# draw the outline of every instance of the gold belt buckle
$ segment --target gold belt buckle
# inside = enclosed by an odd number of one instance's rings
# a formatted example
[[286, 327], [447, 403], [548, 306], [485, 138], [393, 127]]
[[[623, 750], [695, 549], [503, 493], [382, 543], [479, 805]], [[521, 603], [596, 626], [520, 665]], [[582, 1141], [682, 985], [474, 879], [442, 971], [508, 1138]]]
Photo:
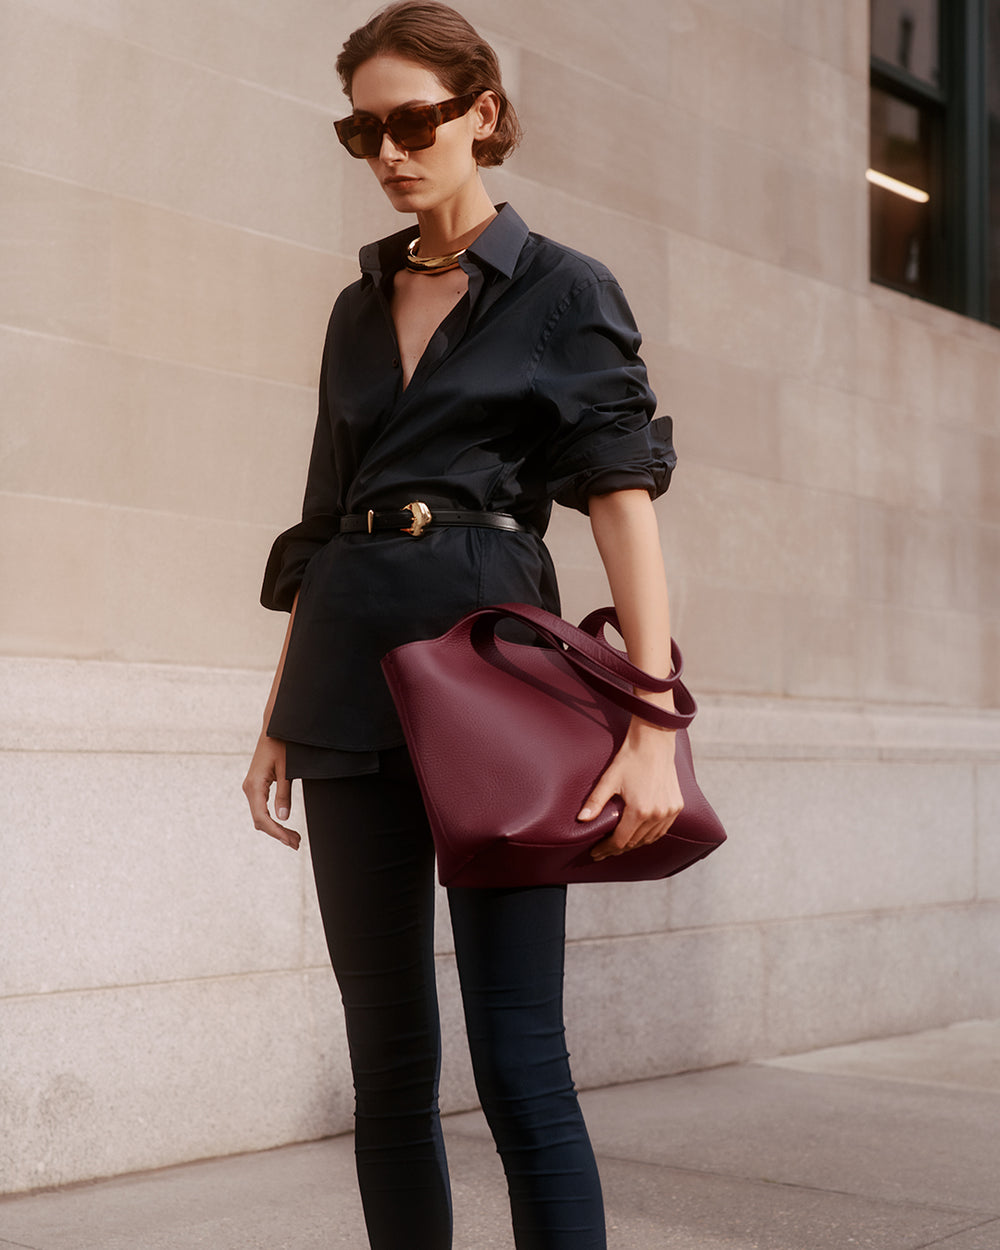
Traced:
[[433, 519], [433, 515], [429, 507], [421, 501], [415, 501], [405, 505], [405, 510], [409, 510], [413, 519], [412, 524], [401, 531], [415, 537], [420, 536]]

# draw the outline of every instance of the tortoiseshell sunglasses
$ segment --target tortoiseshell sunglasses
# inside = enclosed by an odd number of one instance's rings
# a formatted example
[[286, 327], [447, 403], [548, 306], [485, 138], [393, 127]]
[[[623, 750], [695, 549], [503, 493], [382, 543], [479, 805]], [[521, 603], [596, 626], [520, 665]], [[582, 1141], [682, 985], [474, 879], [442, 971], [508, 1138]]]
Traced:
[[383, 122], [368, 114], [352, 115], [334, 123], [338, 138], [352, 156], [359, 158], [377, 157], [381, 150], [383, 135], [387, 133], [397, 147], [410, 151], [417, 151], [431, 147], [435, 142], [437, 126], [460, 117], [467, 113], [481, 92], [473, 91], [437, 104], [425, 104], [406, 106], [392, 110]]

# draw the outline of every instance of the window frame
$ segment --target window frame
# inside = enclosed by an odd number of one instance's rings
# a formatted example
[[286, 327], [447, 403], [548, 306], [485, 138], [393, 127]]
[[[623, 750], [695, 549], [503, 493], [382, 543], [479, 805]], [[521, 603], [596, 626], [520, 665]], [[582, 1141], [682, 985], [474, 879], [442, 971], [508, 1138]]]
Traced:
[[987, 0], [942, 0], [939, 11], [940, 83], [937, 87], [870, 52], [869, 93], [875, 88], [919, 108], [937, 110], [941, 119], [937, 179], [943, 193], [941, 212], [932, 221], [932, 295], [923, 295], [871, 273], [872, 281], [1000, 327], [1000, 309], [989, 309], [989, 171], [987, 72]]

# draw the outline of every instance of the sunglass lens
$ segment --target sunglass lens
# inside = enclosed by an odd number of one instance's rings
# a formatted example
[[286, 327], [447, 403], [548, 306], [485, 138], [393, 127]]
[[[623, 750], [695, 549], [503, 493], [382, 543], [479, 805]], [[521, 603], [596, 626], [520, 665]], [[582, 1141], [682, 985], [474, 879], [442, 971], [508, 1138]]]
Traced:
[[377, 154], [381, 138], [378, 124], [352, 118], [347, 118], [335, 123], [336, 132], [340, 141], [352, 155], [359, 157]]
[[389, 119], [388, 129], [393, 141], [409, 151], [425, 149], [433, 144], [436, 130], [434, 110], [428, 107], [418, 107], [400, 111]]
[[363, 157], [377, 156], [381, 145], [381, 135], [379, 126], [372, 122], [360, 122], [355, 124], [354, 130], [348, 140], [348, 146], [353, 154]]

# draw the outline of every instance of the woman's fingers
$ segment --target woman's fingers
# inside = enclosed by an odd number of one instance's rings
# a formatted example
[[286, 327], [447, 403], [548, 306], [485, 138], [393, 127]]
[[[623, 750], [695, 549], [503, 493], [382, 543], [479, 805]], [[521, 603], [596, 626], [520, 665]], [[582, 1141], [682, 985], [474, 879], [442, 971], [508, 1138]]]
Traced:
[[586, 822], [592, 820], [598, 816], [609, 801], [618, 793], [615, 780], [606, 772], [600, 779], [594, 789], [585, 801], [583, 806], [577, 816], [578, 821]]
[[290, 814], [291, 804], [291, 782], [286, 778], [282, 778], [277, 781], [275, 796], [275, 812], [279, 820], [287, 820]]
[[642, 815], [627, 803], [621, 819], [613, 832], [593, 847], [590, 855], [596, 860], [601, 860], [609, 856], [626, 853], [657, 841], [667, 833], [683, 807], [682, 803], [673, 810]]
[[257, 830], [265, 833], [293, 849], [298, 849], [301, 840], [298, 832], [285, 827], [272, 818], [267, 805], [267, 799], [268, 785], [259, 801], [250, 803], [254, 826]]
[[260, 742], [242, 787], [249, 804], [254, 827], [293, 849], [298, 849], [301, 839], [297, 831], [286, 828], [271, 816], [268, 803], [272, 784], [276, 784], [275, 806], [280, 819], [287, 819], [290, 812], [291, 784], [284, 776], [283, 759], [279, 771], [276, 750], [267, 739]]
[[257, 827], [293, 850], [298, 850], [301, 839], [298, 832], [287, 828], [271, 820], [265, 827]]
[[268, 812], [255, 821], [255, 827], [269, 836], [274, 838], [285, 845], [297, 850], [301, 840], [298, 832], [287, 828], [273, 819]]
[[637, 831], [624, 824], [626, 817], [624, 814], [615, 829], [610, 835], [595, 845], [591, 852], [592, 858], [598, 861], [608, 857], [624, 853], [642, 844]]

